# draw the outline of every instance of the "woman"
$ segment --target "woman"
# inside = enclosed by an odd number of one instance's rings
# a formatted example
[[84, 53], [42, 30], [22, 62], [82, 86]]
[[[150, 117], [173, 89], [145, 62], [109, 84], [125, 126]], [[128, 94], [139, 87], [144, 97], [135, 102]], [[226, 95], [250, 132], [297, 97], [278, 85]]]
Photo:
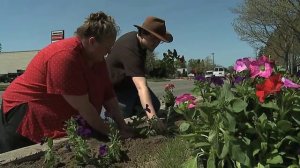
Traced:
[[100, 117], [98, 110], [104, 106], [119, 126], [121, 134], [125, 138], [132, 135], [127, 131], [123, 116], [121, 115], [117, 101], [110, 82], [104, 57], [109, 53], [116, 39], [118, 27], [115, 23], [113, 18], [102, 12], [92, 13], [76, 31], [75, 36], [70, 38], [53, 43], [41, 50], [31, 61], [23, 75], [14, 80], [6, 90], [3, 95], [2, 111], [0, 115], [0, 153], [8, 151], [41, 142], [44, 137], [60, 138], [66, 135], [64, 128], [65, 121], [76, 115], [80, 114], [96, 132], [106, 135], [109, 133], [109, 127]]

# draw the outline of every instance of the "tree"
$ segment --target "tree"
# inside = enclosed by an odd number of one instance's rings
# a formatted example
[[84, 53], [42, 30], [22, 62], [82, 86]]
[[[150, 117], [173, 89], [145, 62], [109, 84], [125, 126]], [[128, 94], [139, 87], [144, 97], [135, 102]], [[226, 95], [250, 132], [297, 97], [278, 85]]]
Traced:
[[[163, 53], [163, 60], [162, 58], [163, 63], [166, 68], [167, 77], [174, 77], [176, 73], [178, 67], [179, 68], [181, 67], [178, 65], [183, 64], [185, 64], [185, 61], [184, 56], [177, 55], [179, 54], [177, 52], [174, 48], [173, 52], [170, 50], [169, 50], [165, 53]], [[180, 64], [176, 64], [177, 61], [178, 63], [178, 60]]]
[[211, 57], [210, 58], [209, 56], [204, 59], [190, 59], [188, 62], [188, 66], [190, 70], [190, 72], [196, 75], [203, 74], [208, 70], [212, 70], [213, 68], [213, 63]]
[[2, 44], [0, 42], [0, 54], [2, 51]]
[[300, 14], [300, 0], [288, 0], [284, 1], [280, 0], [245, 0], [243, 4], [233, 10], [234, 13], [238, 14], [238, 18], [234, 21], [233, 25], [235, 30], [238, 34], [242, 40], [249, 42], [249, 44], [255, 48], [259, 48], [264, 47], [267, 52], [272, 51], [275, 57], [282, 59], [286, 67], [288, 67], [289, 60], [289, 56], [291, 53], [291, 49], [294, 43], [296, 37], [300, 42]]

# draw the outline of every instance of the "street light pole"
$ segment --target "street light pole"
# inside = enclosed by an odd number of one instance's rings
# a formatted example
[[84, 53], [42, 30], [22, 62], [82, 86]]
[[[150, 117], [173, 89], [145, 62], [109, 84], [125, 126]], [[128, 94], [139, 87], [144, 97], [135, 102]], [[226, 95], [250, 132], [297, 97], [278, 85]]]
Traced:
[[214, 53], [211, 53], [212, 55], [213, 69], [215, 67], [214, 60]]

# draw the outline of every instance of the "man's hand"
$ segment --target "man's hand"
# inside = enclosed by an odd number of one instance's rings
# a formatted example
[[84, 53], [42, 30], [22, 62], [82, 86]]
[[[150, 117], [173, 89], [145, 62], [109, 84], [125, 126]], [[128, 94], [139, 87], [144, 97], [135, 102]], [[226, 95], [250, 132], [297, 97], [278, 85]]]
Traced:
[[166, 131], [166, 126], [165, 125], [160, 118], [159, 118], [155, 115], [150, 119], [152, 120], [153, 119], [154, 120], [153, 124], [153, 128], [159, 133], [162, 133]]

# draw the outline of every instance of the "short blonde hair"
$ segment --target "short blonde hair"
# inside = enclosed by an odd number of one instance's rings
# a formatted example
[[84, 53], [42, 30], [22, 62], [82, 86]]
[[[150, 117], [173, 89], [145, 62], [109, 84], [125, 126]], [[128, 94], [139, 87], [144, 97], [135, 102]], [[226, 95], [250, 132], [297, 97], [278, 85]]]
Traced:
[[104, 39], [108, 37], [111, 37], [116, 38], [117, 35], [119, 31], [119, 27], [115, 22], [113, 18], [113, 17], [110, 16], [105, 14], [105, 13], [100, 11], [100, 12], [95, 13], [91, 13], [89, 16], [80, 27], [78, 27], [75, 33], [75, 34], [81, 38], [95, 37], [98, 42], [100, 42]]

